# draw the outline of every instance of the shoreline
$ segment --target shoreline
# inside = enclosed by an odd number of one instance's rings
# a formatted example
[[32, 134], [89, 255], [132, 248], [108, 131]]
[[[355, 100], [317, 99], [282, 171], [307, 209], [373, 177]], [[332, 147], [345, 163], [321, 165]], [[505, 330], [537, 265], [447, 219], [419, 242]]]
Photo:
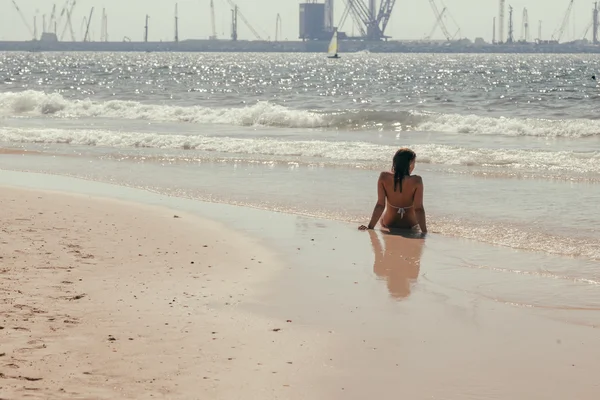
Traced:
[[[14, 173], [13, 189], [7, 187], [7, 174], [0, 182], [2, 200], [18, 186], [29, 186], [29, 194], [72, 199], [69, 214], [80, 210], [87, 220], [111, 231], [94, 247], [88, 225], [78, 225], [72, 218], [59, 221], [69, 227], [78, 226], [86, 247], [82, 246], [80, 261], [106, 264], [101, 270], [61, 270], [54, 276], [67, 273], [78, 288], [64, 296], [87, 295], [73, 300], [59, 298], [43, 303], [45, 313], [27, 317], [34, 322], [48, 317], [51, 306], [59, 316], [82, 317], [68, 327], [69, 339], [61, 349], [68, 355], [88, 354], [83, 361], [103, 364], [94, 370], [82, 363], [91, 374], [69, 381], [95, 390], [92, 395], [76, 397], [73, 390], [66, 398], [115, 398], [103, 385], [106, 379], [123, 387], [131, 383], [130, 393], [118, 392], [118, 398], [148, 398], [150, 394], [182, 399], [202, 390], [212, 398], [298, 398], [363, 399], [368, 396], [386, 397], [399, 391], [414, 399], [441, 398], [465, 400], [475, 396], [493, 400], [542, 398], [557, 400], [576, 393], [579, 399], [592, 400], [600, 388], [592, 373], [600, 366], [600, 300], [594, 283], [523, 271], [526, 266], [563, 265], [566, 259], [504, 249], [432, 235], [424, 241], [358, 231], [348, 224], [157, 195], [137, 189], [40, 174]], [[56, 341], [33, 342], [25, 331], [13, 331], [23, 348], [46, 344], [47, 348], [27, 351], [53, 357]], [[23, 221], [11, 228], [11, 235], [37, 235], [32, 221]], [[189, 248], [204, 257], [193, 265], [204, 275], [194, 278], [190, 269]], [[4, 376], [40, 377], [27, 370], [1, 368]], [[19, 385], [44, 388], [51, 379], [33, 382], [14, 379]], [[100, 244], [120, 237], [127, 243], [111, 250]], [[35, 288], [51, 290], [50, 280], [39, 276]], [[85, 317], [94, 320], [93, 329], [78, 335], [72, 333], [86, 326]], [[222, 262], [223, 268], [216, 270], [204, 249]], [[25, 280], [23, 275], [1, 282], [14, 285]], [[125, 270], [114, 262], [129, 259]], [[76, 195], [51, 193], [47, 190], [80, 193]], [[174, 255], [165, 246], [183, 248]], [[107, 206], [119, 207], [108, 217]], [[89, 203], [104, 205], [89, 210]], [[1, 218], [18, 218], [14, 212]], [[224, 236], [217, 249], [218, 233]], [[210, 297], [187, 297], [184, 293]], [[16, 207], [32, 207], [20, 202]], [[55, 201], [42, 206], [55, 207]]]
[[[367, 213], [372, 204], [371, 191], [357, 192], [355, 201], [340, 209], [336, 195], [322, 198], [317, 195], [333, 188], [335, 192], [352, 186], [368, 187], [377, 174], [370, 170], [357, 170], [350, 175], [341, 170], [329, 169], [296, 168], [293, 176], [285, 165], [243, 165], [250, 175], [259, 177], [266, 183], [293, 179], [298, 183], [297, 188], [290, 187], [287, 191], [279, 191], [276, 185], [272, 185], [262, 192], [253, 191], [252, 185], [237, 170], [241, 163], [225, 163], [214, 161], [198, 161], [204, 168], [195, 168], [193, 164], [177, 164], [170, 161], [143, 160], [139, 161], [107, 159], [100, 154], [90, 155], [35, 153], [36, 149], [32, 149], [32, 154], [7, 154], [0, 162], [0, 169], [15, 177], [24, 172], [46, 176], [65, 177], [148, 191], [166, 196], [265, 211], [266, 216], [272, 211], [345, 224], [361, 224], [371, 216]], [[418, 171], [428, 182], [428, 196], [432, 199], [452, 196], [452, 200], [444, 204], [434, 201], [429, 203], [430, 230], [446, 237], [474, 241], [505, 248], [599, 262], [600, 252], [596, 243], [600, 232], [591, 228], [594, 218], [588, 226], [571, 223], [579, 220], [580, 216], [569, 217], [543, 211], [535, 203], [524, 204], [515, 198], [505, 201], [494, 189], [530, 192], [531, 180], [506, 177], [495, 177], [491, 179], [485, 174], [470, 176], [443, 174], [427, 165]], [[594, 183], [566, 181], [546, 181], [541, 178], [535, 181], [542, 197], [557, 191], [576, 190], [581, 194], [574, 200], [568, 196], [560, 196], [555, 199], [557, 209], [569, 207], [583, 215], [585, 209], [595, 198]], [[336, 186], [328, 186], [324, 181], [312, 183], [316, 173], [329, 180], [336, 180]], [[542, 225], [533, 226], [526, 221], [532, 213], [538, 215]], [[485, 195], [469, 207], [462, 206], [472, 201], [471, 193], [478, 192]], [[305, 187], [311, 187], [312, 196], [305, 196]], [[19, 178], [10, 178], [16, 183]], [[223, 185], [223, 179], [230, 184]], [[129, 199], [137, 201], [137, 196]]]

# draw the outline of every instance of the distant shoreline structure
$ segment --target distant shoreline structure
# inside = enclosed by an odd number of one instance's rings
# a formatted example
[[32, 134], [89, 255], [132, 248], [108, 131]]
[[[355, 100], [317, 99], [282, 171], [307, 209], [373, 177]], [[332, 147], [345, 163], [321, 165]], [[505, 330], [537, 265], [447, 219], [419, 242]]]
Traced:
[[[328, 41], [265, 41], [195, 40], [191, 39], [178, 42], [134, 42], [130, 41], [114, 42], [82, 42], [38, 41], [0, 41], [0, 51], [5, 52], [13, 51], [40, 52], [266, 52], [289, 53], [326, 53], [328, 45]], [[435, 42], [409, 41], [378, 41], [374, 42], [353, 40], [340, 41], [340, 53], [356, 53], [360, 52], [381, 53], [483, 53], [514, 54], [596, 54], [600, 53], [600, 46], [592, 45], [586, 42], [561, 44], [553, 43], [536, 43], [492, 44], [481, 42], [462, 41], [450, 42], [445, 41]]]

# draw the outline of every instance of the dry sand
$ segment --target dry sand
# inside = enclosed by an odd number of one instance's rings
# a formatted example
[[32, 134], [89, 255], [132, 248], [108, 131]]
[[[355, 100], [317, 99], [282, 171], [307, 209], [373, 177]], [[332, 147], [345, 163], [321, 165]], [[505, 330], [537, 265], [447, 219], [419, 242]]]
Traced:
[[256, 242], [212, 222], [181, 214], [176, 218], [172, 211], [80, 196], [2, 188], [0, 192], [0, 289], [2, 296], [0, 313], [0, 398], [79, 399], [223, 399], [272, 398], [310, 397], [310, 387], [298, 372], [310, 353], [305, 345], [310, 336], [293, 327], [293, 322], [260, 318], [241, 310], [240, 304], [251, 299], [254, 286], [278, 268], [276, 260]]

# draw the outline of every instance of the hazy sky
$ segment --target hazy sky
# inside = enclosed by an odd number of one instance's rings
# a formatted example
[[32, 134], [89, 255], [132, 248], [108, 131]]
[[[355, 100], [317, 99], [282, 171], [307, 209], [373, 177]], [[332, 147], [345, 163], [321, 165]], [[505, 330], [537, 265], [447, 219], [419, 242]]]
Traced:
[[[90, 29], [93, 41], [100, 38], [102, 8], [107, 8], [109, 40], [121, 41], [125, 35], [135, 41], [142, 40], [145, 14], [150, 14], [150, 28], [149, 41], [172, 40], [174, 35], [174, 4], [179, 3], [180, 25], [180, 39], [193, 38], [207, 38], [211, 33], [210, 0], [78, 0], [73, 15], [73, 25], [77, 40], [82, 40], [82, 19], [89, 14], [91, 7], [96, 6]], [[439, 10], [446, 6], [452, 19], [446, 18], [448, 30], [454, 34], [460, 26], [460, 36], [469, 38], [482, 37], [488, 41], [492, 38], [492, 18], [498, 14], [498, 0], [436, 0]], [[265, 37], [275, 38], [276, 14], [281, 14], [283, 37], [292, 40], [298, 40], [298, 0], [236, 0], [240, 11], [257, 31]], [[397, 0], [387, 31], [394, 39], [417, 39], [425, 37], [434, 25], [435, 19], [428, 0]], [[515, 40], [520, 38], [523, 7], [528, 7], [531, 38], [537, 38], [538, 21], [542, 20], [542, 38], [548, 39], [561, 23], [570, 0], [507, 0], [514, 8]], [[10, 0], [0, 0], [0, 40], [27, 40], [31, 38], [27, 28]], [[591, 21], [592, 0], [575, 0], [572, 17], [563, 41], [581, 38]], [[15, 0], [25, 15], [30, 26], [33, 26], [33, 16], [38, 14], [38, 30], [41, 31], [42, 14], [50, 15], [54, 0]], [[227, 0], [214, 0], [215, 6], [217, 36], [221, 38], [228, 38], [230, 33], [230, 6]], [[240, 39], [255, 39], [240, 18], [238, 30]], [[346, 0], [335, 0], [335, 23], [339, 23]], [[348, 21], [341, 30], [351, 33], [353, 28], [349, 17]], [[58, 13], [67, 0], [56, 0]], [[442, 33], [438, 28], [433, 38], [442, 39]], [[67, 32], [65, 40], [71, 36]]]

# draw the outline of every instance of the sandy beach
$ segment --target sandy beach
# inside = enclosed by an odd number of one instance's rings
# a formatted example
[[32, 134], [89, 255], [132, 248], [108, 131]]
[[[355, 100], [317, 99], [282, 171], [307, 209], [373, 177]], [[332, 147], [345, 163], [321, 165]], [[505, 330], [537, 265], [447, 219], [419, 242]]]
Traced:
[[[362, 400], [367, 399], [452, 400], [596, 400], [600, 398], [600, 216], [600, 128], [596, 58], [586, 55], [403, 54], [347, 53], [333, 64], [322, 55], [267, 53], [4, 53], [0, 58], [0, 400], [45, 399]], [[380, 228], [363, 233], [356, 228], [369, 221], [377, 195], [377, 176], [391, 169], [395, 152], [405, 146], [416, 152], [415, 173], [423, 178], [428, 234], [425, 238], [385, 234]]]
[[[308, 390], [298, 371], [308, 351], [297, 346], [289, 346], [289, 340], [301, 343], [290, 330], [292, 322], [250, 316], [236, 306], [252, 295], [253, 285], [269, 276], [277, 267], [276, 259], [254, 242], [213, 222], [167, 210], [81, 196], [2, 188], [0, 195], [1, 208], [0, 289], [3, 295], [0, 310], [0, 399], [36, 398], [45, 399], [245, 398], [245, 393], [265, 393], [261, 398], [292, 398]], [[311, 335], [304, 335], [302, 342], [306, 342]]]
[[[545, 258], [432, 236], [425, 241], [372, 232], [357, 232], [355, 227], [263, 211], [188, 201], [206, 214], [92, 196], [3, 186], [1, 190], [0, 286], [3, 296], [0, 311], [0, 398], [79, 399], [333, 399], [396, 398], [399, 393], [412, 399], [523, 399], [596, 399], [600, 386], [594, 373], [600, 366], [596, 286], [551, 278], [499, 273], [499, 267], [545, 264]], [[3, 179], [13, 175], [23, 184], [59, 186], [58, 181], [82, 192], [94, 187], [98, 194], [111, 186], [47, 176], [42, 185], [29, 175], [4, 172]], [[488, 269], [474, 268], [468, 260], [478, 260]], [[183, 200], [172, 199], [170, 206], [185, 208]], [[217, 214], [219, 222], [204, 217]]]

